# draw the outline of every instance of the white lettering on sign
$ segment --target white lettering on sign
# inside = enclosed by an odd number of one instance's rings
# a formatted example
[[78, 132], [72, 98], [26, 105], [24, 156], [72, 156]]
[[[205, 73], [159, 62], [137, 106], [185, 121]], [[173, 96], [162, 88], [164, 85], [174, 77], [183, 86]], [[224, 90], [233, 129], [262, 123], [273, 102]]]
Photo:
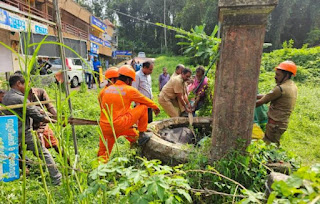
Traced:
[[16, 133], [14, 129], [14, 120], [12, 119], [8, 119], [6, 125], [6, 129], [8, 133], [8, 145], [10, 146], [14, 146], [15, 144], [15, 140], [14, 136]]
[[15, 156], [17, 156], [13, 153], [10, 153], [9, 156], [9, 177], [12, 178], [17, 176], [16, 173], [16, 167]]

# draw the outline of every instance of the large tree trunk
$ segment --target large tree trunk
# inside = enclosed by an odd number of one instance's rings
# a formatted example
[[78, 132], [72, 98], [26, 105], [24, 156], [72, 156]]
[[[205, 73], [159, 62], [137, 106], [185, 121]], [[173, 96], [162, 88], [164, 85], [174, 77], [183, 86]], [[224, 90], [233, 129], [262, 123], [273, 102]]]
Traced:
[[269, 13], [273, 10], [277, 3], [277, 0], [219, 0], [219, 20], [222, 26], [222, 38], [220, 58], [216, 71], [215, 90], [213, 104], [213, 120], [212, 143], [212, 155], [215, 160], [220, 158], [233, 149], [245, 148], [250, 143], [252, 131], [253, 115], [255, 106], [259, 73], [265, 33], [265, 29]]

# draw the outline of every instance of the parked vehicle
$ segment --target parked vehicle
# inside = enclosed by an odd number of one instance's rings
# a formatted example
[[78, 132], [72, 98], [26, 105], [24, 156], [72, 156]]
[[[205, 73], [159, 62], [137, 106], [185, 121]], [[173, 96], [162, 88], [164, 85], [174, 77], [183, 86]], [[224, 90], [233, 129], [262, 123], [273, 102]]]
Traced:
[[137, 57], [146, 58], [146, 56], [145, 52], [139, 52]]
[[[80, 59], [74, 58], [66, 58], [66, 64], [68, 79], [68, 83], [70, 83], [72, 88], [79, 86], [83, 81], [84, 79], [82, 67], [82, 62]], [[52, 66], [51, 69], [53, 73], [55, 73], [62, 70], [62, 66], [61, 59], [59, 58], [53, 58], [49, 59], [49, 63], [50, 62]]]

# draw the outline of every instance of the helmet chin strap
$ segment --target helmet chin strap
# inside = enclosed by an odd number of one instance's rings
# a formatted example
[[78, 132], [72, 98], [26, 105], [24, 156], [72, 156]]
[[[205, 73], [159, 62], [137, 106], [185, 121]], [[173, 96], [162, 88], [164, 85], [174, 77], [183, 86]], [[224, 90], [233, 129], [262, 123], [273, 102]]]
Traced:
[[285, 77], [284, 75], [282, 79], [280, 82], [281, 85], [282, 83], [287, 76], [288, 74], [289, 73], [285, 73]]

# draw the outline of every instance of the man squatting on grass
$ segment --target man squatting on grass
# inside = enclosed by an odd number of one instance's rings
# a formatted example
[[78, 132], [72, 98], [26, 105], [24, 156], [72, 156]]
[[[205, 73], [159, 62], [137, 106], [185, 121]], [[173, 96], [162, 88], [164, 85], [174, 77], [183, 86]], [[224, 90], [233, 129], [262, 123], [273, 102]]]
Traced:
[[[36, 152], [34, 143], [33, 138], [30, 127], [31, 119], [36, 122], [50, 123], [50, 119], [40, 113], [40, 112], [36, 106], [27, 106], [26, 111], [26, 119], [25, 130], [22, 130], [22, 122], [18, 119], [19, 141], [20, 147], [21, 149], [22, 135], [22, 131], [25, 131], [25, 143], [27, 146], [27, 150], [31, 150], [36, 156]], [[23, 104], [24, 100], [25, 88], [25, 81], [23, 76], [19, 74], [14, 74], [9, 79], [9, 84], [11, 88], [5, 95], [2, 102], [6, 106], [19, 104]], [[43, 145], [41, 141], [38, 147], [39, 155], [43, 155], [53, 183], [54, 185], [58, 185], [61, 183], [61, 179], [62, 175], [57, 168], [55, 163], [50, 153], [47, 148]], [[23, 115], [23, 108], [18, 108], [14, 110], [22, 119]], [[8, 111], [3, 111], [7, 115], [12, 115], [12, 113]], [[28, 104], [31, 101], [27, 100]], [[44, 158], [40, 156], [42, 160]]]

